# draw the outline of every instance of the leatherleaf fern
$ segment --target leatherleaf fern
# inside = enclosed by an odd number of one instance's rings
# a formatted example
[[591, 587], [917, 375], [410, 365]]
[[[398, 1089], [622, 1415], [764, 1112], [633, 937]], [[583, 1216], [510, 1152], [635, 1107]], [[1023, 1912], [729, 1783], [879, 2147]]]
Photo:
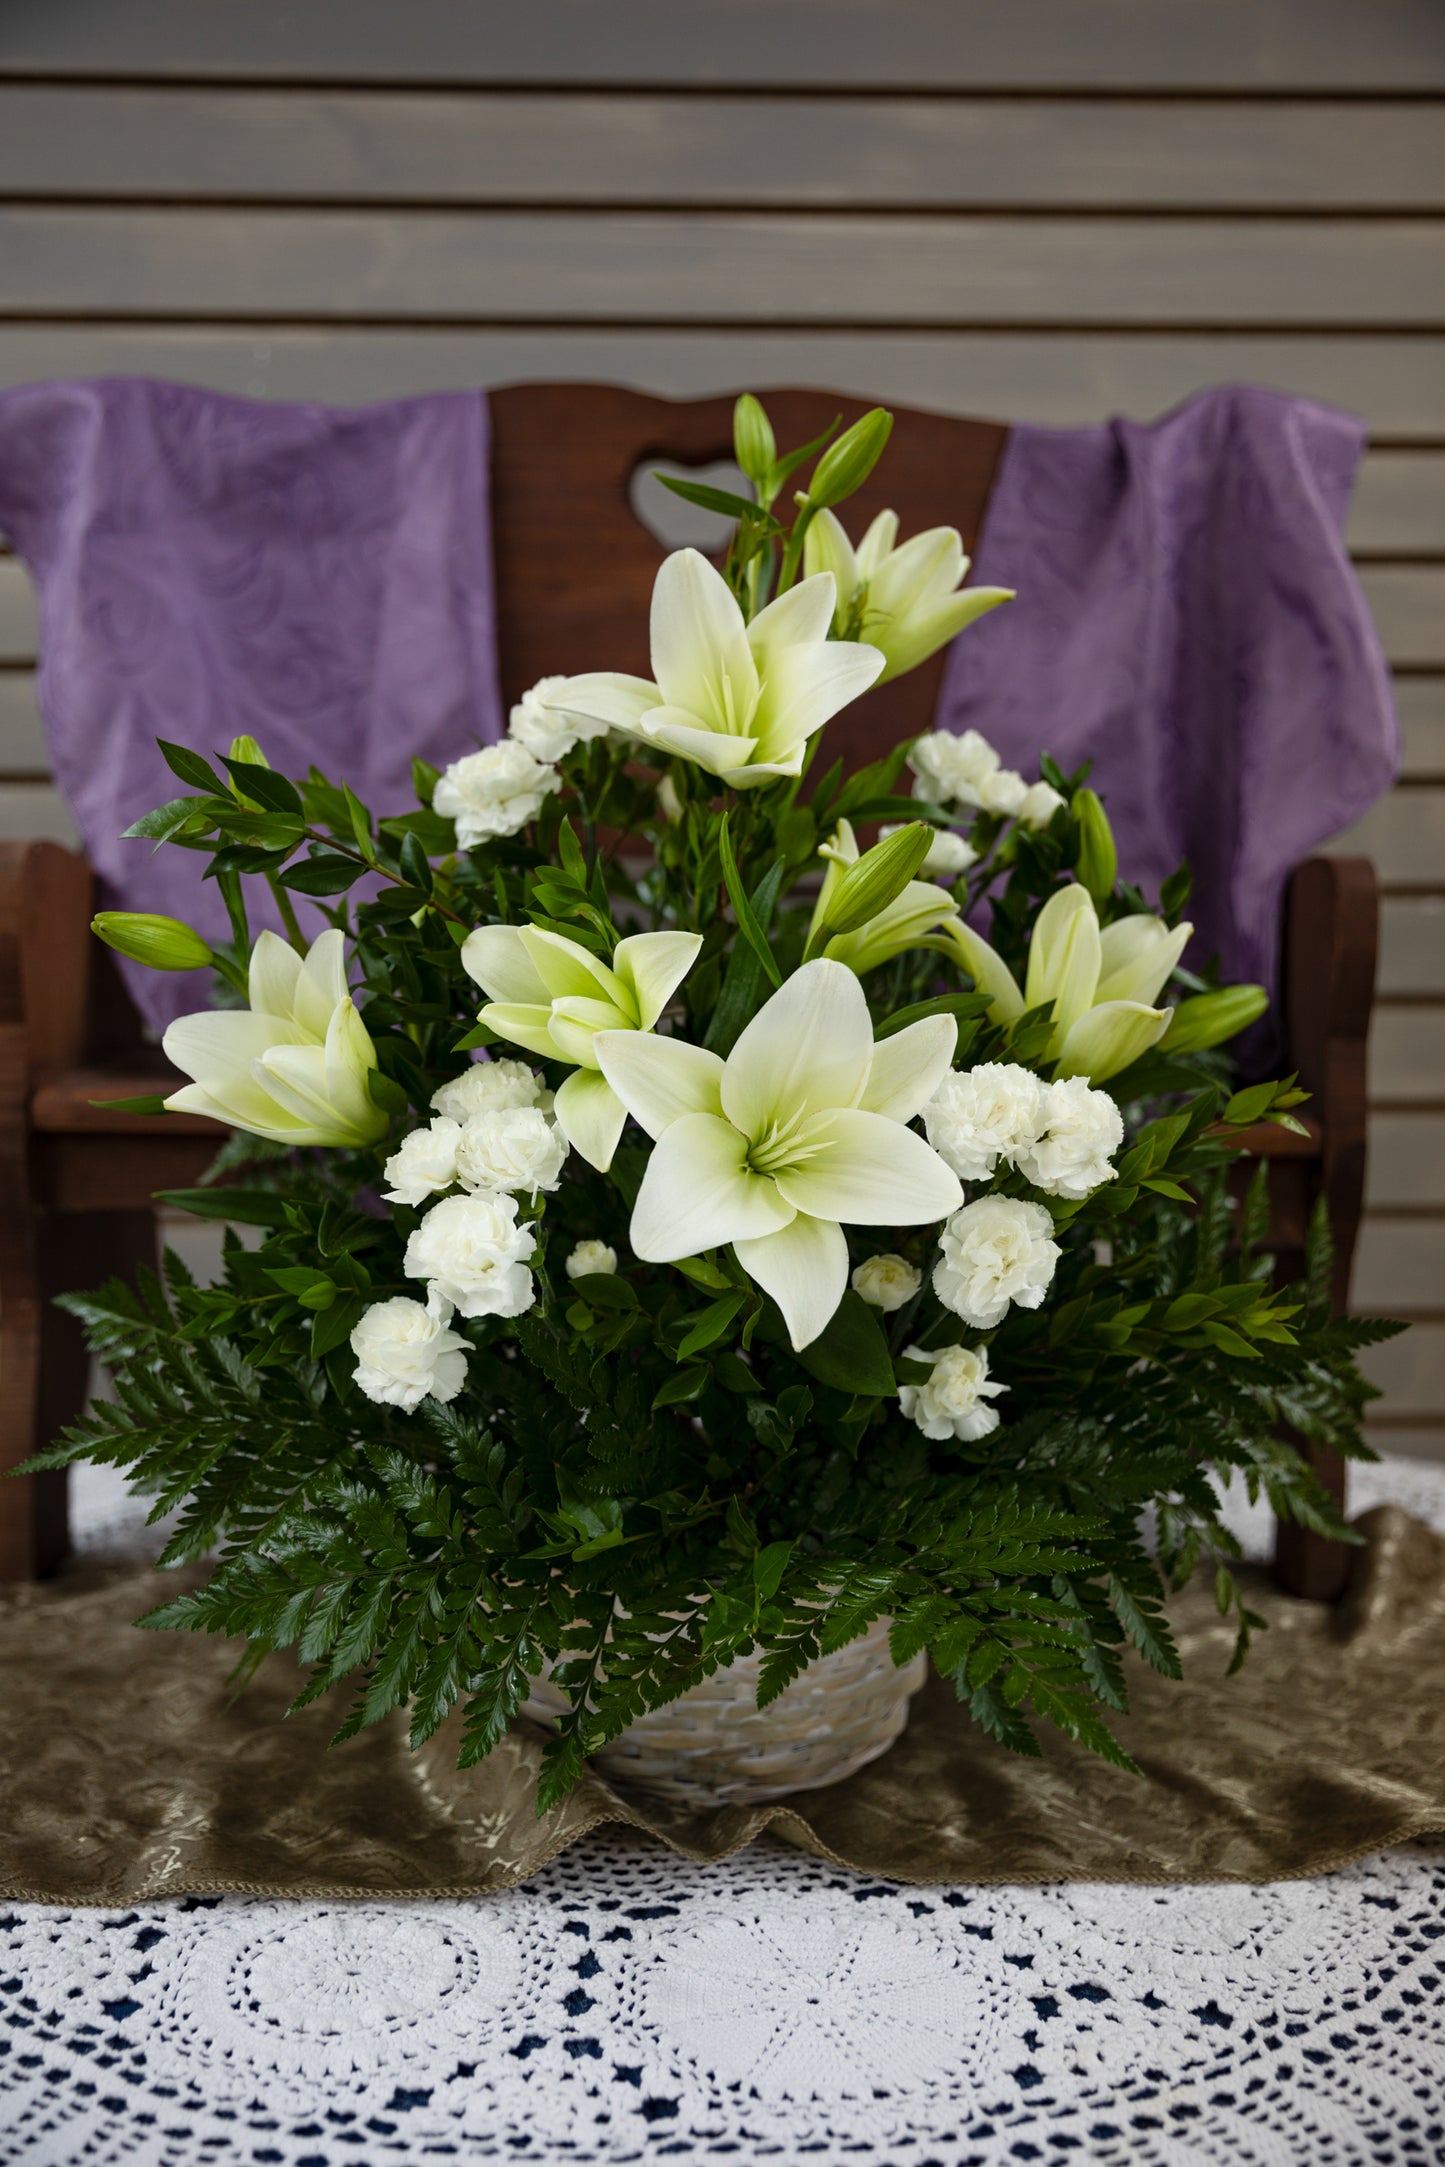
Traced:
[[[507, 741], [416, 777], [417, 806], [379, 817], [340, 779], [278, 775], [249, 739], [221, 754], [164, 746], [184, 793], [136, 824], [136, 835], [208, 858], [229, 930], [211, 940], [174, 920], [104, 913], [100, 936], [162, 969], [211, 958], [228, 1004], [172, 1027], [165, 1046], [190, 1083], [137, 1110], [200, 1107], [236, 1130], [204, 1185], [169, 1201], [228, 1226], [219, 1281], [199, 1286], [180, 1262], [70, 1301], [114, 1386], [33, 1467], [88, 1460], [122, 1468], [170, 1527], [161, 1563], [207, 1574], [142, 1622], [244, 1641], [242, 1669], [294, 1649], [301, 1705], [334, 1696], [338, 1741], [404, 1709], [417, 1747], [455, 1714], [464, 1765], [489, 1753], [545, 1670], [568, 1701], [545, 1757], [539, 1809], [562, 1797], [598, 1746], [740, 1656], [760, 1649], [762, 1702], [883, 1618], [900, 1665], [924, 1649], [991, 1737], [1031, 1754], [1042, 1722], [1128, 1768], [1108, 1719], [1127, 1710], [1131, 1666], [1180, 1675], [1166, 1598], [1200, 1569], [1237, 1625], [1236, 1661], [1262, 1622], [1242, 1596], [1220, 1498], [1231, 1470], [1283, 1517], [1344, 1536], [1299, 1441], [1358, 1456], [1368, 1389], [1355, 1356], [1397, 1326], [1331, 1316], [1328, 1228], [1316, 1214], [1302, 1284], [1282, 1284], [1269, 1251], [1266, 1173], [1239, 1175], [1239, 1139], [1270, 1123], [1299, 1127], [1294, 1079], [1234, 1086], [1226, 1042], [1262, 1013], [1264, 993], [1186, 966], [1188, 872], [1167, 881], [1154, 907], [1119, 875], [1112, 831], [1084, 770], [1014, 776], [977, 735], [906, 742], [852, 775], [816, 757], [829, 715], [880, 673], [898, 674], [1006, 596], [965, 587], [951, 529], [903, 544], [883, 521], [854, 549], [832, 510], [867, 474], [887, 439], [886, 415], [781, 459], [757, 402], [741, 402], [738, 447], [752, 497], [703, 492], [737, 521], [722, 573], [688, 551], [664, 565], [653, 610], [655, 683], [608, 674], [545, 682], [519, 703]], [[816, 461], [790, 523], [776, 511], [785, 480]]]

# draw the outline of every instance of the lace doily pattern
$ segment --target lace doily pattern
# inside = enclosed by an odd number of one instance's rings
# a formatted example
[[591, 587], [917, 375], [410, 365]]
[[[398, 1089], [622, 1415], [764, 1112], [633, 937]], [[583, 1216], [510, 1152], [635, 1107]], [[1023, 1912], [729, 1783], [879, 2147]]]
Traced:
[[1018, 2161], [1081, 2160], [1098, 2167], [1391, 2167], [1445, 2157], [1445, 1852], [1394, 1854], [1316, 1882], [1169, 1890], [1075, 1884], [1035, 1890], [899, 1889], [761, 1845], [723, 1870], [691, 1866], [659, 1851], [590, 1843], [509, 1896], [458, 1903], [289, 1904], [237, 1898], [195, 1899], [118, 1913], [30, 1908], [0, 1920], [0, 2159], [46, 2167], [190, 2167], [221, 2158], [310, 2167], [459, 2158], [614, 2163], [676, 2158], [909, 2167], [1014, 2167]]

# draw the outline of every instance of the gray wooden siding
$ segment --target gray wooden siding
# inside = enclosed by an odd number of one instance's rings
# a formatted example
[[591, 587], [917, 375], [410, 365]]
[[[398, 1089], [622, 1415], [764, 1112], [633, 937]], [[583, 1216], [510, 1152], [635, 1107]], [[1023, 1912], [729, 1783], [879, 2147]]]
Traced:
[[[0, 21], [0, 384], [78, 374], [147, 372], [248, 395], [353, 401], [531, 378], [603, 378], [679, 394], [800, 381], [947, 410], [1060, 424], [1160, 412], [1206, 383], [1239, 378], [1293, 390], [1362, 412], [1371, 440], [1347, 534], [1394, 671], [1406, 746], [1402, 786], [1336, 847], [1370, 851], [1385, 885], [1380, 1012], [1372, 1046], [1373, 1152], [1356, 1299], [1419, 1317], [1417, 1332], [1372, 1356], [1382, 1439], [1445, 1452], [1445, 127], [1445, 12], [1432, 0], [1022, 0], [958, 8], [947, 0], [737, 0], [726, 10], [667, 0], [542, 0], [511, 10], [456, 7], [455, 0], [208, 0], [71, 0], [63, 7], [16, 2]], [[0, 554], [0, 835], [72, 833], [49, 776], [33, 699], [36, 617], [22, 569]]]

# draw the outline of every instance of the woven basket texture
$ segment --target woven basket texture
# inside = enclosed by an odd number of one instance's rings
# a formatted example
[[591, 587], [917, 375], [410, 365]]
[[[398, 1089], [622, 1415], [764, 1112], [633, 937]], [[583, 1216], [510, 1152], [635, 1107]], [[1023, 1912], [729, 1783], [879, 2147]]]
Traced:
[[[764, 1802], [837, 1782], [884, 1753], [906, 1726], [909, 1700], [925, 1681], [927, 1659], [921, 1655], [903, 1669], [894, 1666], [888, 1648], [889, 1620], [883, 1619], [841, 1650], [818, 1659], [764, 1710], [755, 1705], [761, 1655], [743, 1657], [665, 1706], [647, 1713], [593, 1757], [593, 1766], [610, 1781], [691, 1807]], [[522, 1713], [548, 1725], [567, 1707], [564, 1694], [545, 1677], [538, 1677]]]

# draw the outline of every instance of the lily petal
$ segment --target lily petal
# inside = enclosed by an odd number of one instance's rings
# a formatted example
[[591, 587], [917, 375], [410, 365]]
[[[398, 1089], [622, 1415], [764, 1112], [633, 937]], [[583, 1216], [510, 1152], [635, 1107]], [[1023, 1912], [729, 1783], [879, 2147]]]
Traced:
[[632, 1217], [629, 1239], [635, 1255], [647, 1262], [673, 1262], [725, 1243], [769, 1233], [789, 1224], [795, 1213], [769, 1178], [752, 1173], [747, 1164], [748, 1141], [728, 1122], [710, 1114], [695, 1113], [682, 1116], [668, 1127], [650, 1154]]
[[866, 530], [858, 546], [857, 555], [858, 577], [871, 582], [896, 545], [899, 523], [898, 514], [889, 508], [877, 514]]
[[322, 1047], [309, 1044], [274, 1046], [257, 1063], [257, 1080], [271, 1093], [273, 1119], [278, 1108], [295, 1123], [290, 1135], [296, 1143], [335, 1145], [362, 1141], [350, 1123], [343, 1121], [331, 1104], [328, 1089], [326, 1054]]
[[751, 735], [737, 735], [704, 727], [697, 717], [681, 709], [670, 707], [655, 710], [639, 724], [639, 734], [645, 742], [659, 747], [721, 776], [729, 766], [748, 759], [759, 741]]
[[803, 580], [767, 605], [747, 627], [747, 638], [761, 678], [766, 681], [784, 651], [799, 645], [819, 646], [826, 640], [836, 604], [837, 591], [832, 572], [825, 570]]
[[724, 1065], [720, 1056], [679, 1039], [661, 1038], [645, 1032], [610, 1031], [598, 1034], [593, 1047], [603, 1075], [627, 1109], [650, 1136], [657, 1140], [683, 1114], [700, 1113], [722, 1116], [720, 1088]]
[[829, 571], [836, 582], [835, 621], [840, 632], [856, 591], [864, 576], [860, 562], [841, 523], [830, 509], [823, 507], [816, 512], [806, 531], [803, 562], [810, 576]]
[[898, 1122], [908, 1123], [932, 1097], [952, 1061], [956, 1049], [958, 1028], [956, 1019], [947, 1015], [924, 1018], [875, 1044], [872, 1067], [859, 1104], [860, 1108]]
[[328, 928], [312, 944], [304, 961], [297, 981], [292, 1012], [293, 1020], [319, 1042], [325, 1040], [331, 1019], [339, 1003], [348, 997], [345, 962], [345, 936], [339, 928]]
[[632, 996], [641, 1030], [650, 1030], [693, 963], [703, 943], [701, 935], [682, 932], [660, 932], [629, 936], [618, 943], [611, 967]]
[[[248, 977], [248, 999], [252, 1013], [287, 1019], [293, 1018], [297, 988], [302, 973], [303, 959], [291, 945], [271, 930], [264, 930], [258, 935], [251, 954]], [[327, 1019], [323, 1018], [317, 1037], [324, 1037]]]
[[867, 626], [868, 634], [886, 652], [887, 664], [879, 682], [884, 683], [906, 673], [957, 637], [962, 630], [1004, 602], [1014, 599], [1015, 591], [999, 587], [969, 587], [932, 608], [922, 609], [906, 620]]
[[661, 703], [661, 693], [654, 682], [622, 673], [597, 672], [568, 677], [543, 704], [547, 710], [629, 733], [635, 732], [642, 716]]
[[746, 730], [758, 695], [758, 676], [740, 607], [722, 575], [694, 548], [670, 553], [659, 570], [653, 589], [650, 624], [651, 656], [654, 674], [664, 704], [684, 709], [718, 730]]
[[608, 1001], [626, 1015], [630, 1006], [625, 990], [612, 970], [578, 942], [534, 926], [518, 928], [523, 947], [547, 990], [544, 998], [580, 997]]
[[598, 1171], [608, 1171], [626, 1120], [627, 1110], [596, 1069], [579, 1069], [565, 1079], [555, 1095], [554, 1110], [557, 1123], [573, 1148]]
[[593, 1047], [596, 1035], [601, 1031], [631, 1028], [631, 1019], [610, 1001], [580, 997], [554, 999], [550, 1014], [550, 1035], [558, 1056], [577, 1065], [595, 1069], [598, 1065]]
[[784, 760], [837, 712], [875, 683], [885, 664], [879, 649], [856, 642], [829, 641], [821, 645], [794, 646], [781, 651], [773, 662], [751, 724], [757, 733], [759, 757], [765, 761]]
[[464, 968], [493, 1002], [545, 1006], [551, 997], [522, 940], [522, 928], [514, 926], [490, 925], [476, 928], [463, 943], [459, 954]]
[[728, 1058], [722, 1084], [723, 1106], [729, 1120], [749, 1137], [759, 1137], [770, 1122], [856, 1103], [866, 1084], [874, 1055], [871, 1018], [858, 979], [843, 965], [822, 958], [806, 964], [784, 982], [742, 1032]]
[[1094, 1002], [1100, 971], [1101, 943], [1096, 910], [1088, 890], [1076, 882], [1054, 891], [1040, 912], [1031, 936], [1024, 999], [1029, 1010], [1053, 1002], [1054, 1044], [1057, 1049], [1072, 1026]]
[[882, 1115], [841, 1107], [818, 1116], [803, 1127], [799, 1160], [775, 1175], [779, 1192], [800, 1211], [855, 1224], [898, 1226], [925, 1223], [945, 1216], [961, 1207], [964, 1196], [956, 1175], [921, 1136]]
[[1024, 998], [1011, 971], [995, 950], [961, 918], [941, 926], [940, 933], [956, 950], [977, 991], [989, 997], [993, 1018], [1000, 1023], [1014, 1022], [1025, 1013]]
[[1101, 969], [1095, 997], [1099, 1004], [1117, 999], [1153, 1003], [1172, 972], [1192, 934], [1193, 926], [1187, 922], [1170, 929], [1156, 916], [1139, 913], [1114, 921], [1101, 934]]
[[842, 1227], [835, 1222], [799, 1213], [788, 1226], [772, 1234], [735, 1241], [732, 1248], [739, 1264], [776, 1302], [783, 1315], [793, 1348], [798, 1351], [816, 1339], [832, 1318], [847, 1288], [848, 1250]]
[[205, 1089], [228, 1098], [234, 1088], [251, 1080], [254, 1063], [274, 1044], [307, 1044], [309, 1035], [289, 1020], [246, 1010], [218, 1010], [201, 1012], [176, 1019], [165, 1031], [162, 1042], [164, 1054], [177, 1068], [195, 1080], [204, 1079]]
[[1055, 1072], [1057, 1077], [1084, 1076], [1096, 1084], [1122, 1071], [1162, 1038], [1172, 1014], [1168, 1008], [1157, 1009], [1133, 1001], [1110, 1001], [1091, 1008], [1070, 1027], [1063, 1041]]
[[551, 1036], [551, 1005], [490, 1003], [480, 1010], [479, 1021], [499, 1036], [543, 1058], [558, 1058], [558, 1050]]

